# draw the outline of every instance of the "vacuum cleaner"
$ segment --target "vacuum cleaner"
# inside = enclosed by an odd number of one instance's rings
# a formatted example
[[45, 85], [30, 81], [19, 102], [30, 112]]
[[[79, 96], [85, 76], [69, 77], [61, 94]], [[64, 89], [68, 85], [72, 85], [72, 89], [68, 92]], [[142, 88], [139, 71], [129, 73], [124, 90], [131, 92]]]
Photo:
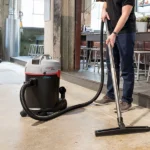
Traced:
[[[35, 58], [27, 63], [25, 67], [25, 74], [26, 78], [24, 83], [20, 91], [20, 101], [22, 105], [23, 109], [20, 113], [22, 117], [26, 117], [27, 115], [32, 118], [36, 120], [42, 121], [46, 121], [51, 120], [64, 114], [70, 111], [80, 108], [85, 107], [91, 104], [98, 98], [102, 91], [104, 82], [104, 73], [103, 52], [103, 45], [102, 43], [101, 45], [100, 50], [101, 60], [101, 71], [102, 69], [101, 78], [101, 82], [98, 90], [94, 97], [90, 100], [84, 103], [78, 104], [67, 108], [67, 101], [65, 97], [66, 90], [65, 87], [59, 87], [60, 83], [60, 66], [59, 62], [56, 61], [51, 59], [49, 55], [43, 55], [39, 57]], [[104, 23], [102, 23], [101, 26], [101, 30], [102, 32], [103, 33]], [[103, 44], [103, 42], [103, 34], [102, 34], [101, 35], [101, 40]], [[60, 94], [60, 99], [59, 97]]]
[[[39, 57], [35, 58], [28, 62], [25, 68], [25, 72], [26, 78], [24, 83], [20, 91], [20, 101], [22, 105], [23, 109], [20, 113], [22, 117], [28, 116], [36, 120], [41, 121], [46, 121], [51, 120], [60, 116], [66, 113], [80, 108], [85, 107], [93, 103], [98, 98], [102, 91], [104, 82], [104, 71], [103, 48], [103, 36], [104, 22], [102, 22], [101, 25], [100, 43], [101, 43], [100, 47], [101, 65], [101, 81], [99, 85], [99, 88], [95, 96], [90, 100], [84, 103], [78, 104], [73, 106], [67, 107], [67, 101], [65, 97], [66, 90], [65, 87], [59, 87], [60, 85], [60, 73], [61, 75], [60, 67], [60, 63], [55, 60], [52, 60], [50, 56], [48, 55], [43, 55]], [[150, 131], [150, 128], [146, 126], [147, 127], [125, 127], [121, 113], [119, 105], [119, 93], [117, 87], [117, 82], [116, 78], [113, 58], [111, 46], [109, 44], [108, 47], [111, 60], [112, 76], [114, 85], [116, 102], [118, 118], [118, 122], [119, 128], [117, 128], [102, 130], [95, 131], [95, 135], [98, 136], [110, 135], [126, 133], [130, 133], [143, 132]]]

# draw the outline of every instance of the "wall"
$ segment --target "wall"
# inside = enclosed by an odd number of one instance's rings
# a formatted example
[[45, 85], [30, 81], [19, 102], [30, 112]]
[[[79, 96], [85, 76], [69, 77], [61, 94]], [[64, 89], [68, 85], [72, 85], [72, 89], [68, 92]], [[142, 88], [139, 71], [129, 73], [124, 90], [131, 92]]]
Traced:
[[58, 60], [61, 62], [62, 70], [73, 70], [74, 68], [74, 49], [75, 29], [75, 1], [73, 0], [51, 0], [51, 11], [50, 9], [51, 18], [49, 21], [45, 21], [45, 30], [44, 39], [45, 54], [50, 54], [53, 58]]
[[0, 0], [0, 59], [2, 56], [2, 0]]
[[74, 45], [75, 37], [75, 0], [62, 0], [62, 12], [61, 25], [62, 23], [61, 30], [61, 60], [62, 70], [69, 71], [74, 70], [74, 53], [75, 49]]
[[53, 10], [54, 6], [53, 8], [54, 4], [54, 0], [51, 0], [51, 5], [50, 16], [50, 20], [45, 22], [45, 26], [44, 31], [45, 29], [44, 36], [44, 50], [45, 54], [48, 54], [52, 56], [53, 58], [53, 18], [54, 12], [53, 14], [54, 10], [53, 12], [54, 8]]
[[2, 32], [0, 28], [0, 60], [2, 57], [3, 52], [2, 47]]
[[9, 0], [0, 0], [0, 24], [1, 36], [0, 34], [1, 38], [0, 36], [1, 41], [0, 44], [1, 42], [0, 51], [0, 58], [2, 57], [4, 56], [2, 56], [4, 52], [3, 53], [4, 49], [4, 45], [5, 33], [5, 22], [8, 15], [8, 4]]
[[60, 52], [61, 43], [60, 39], [61, 33], [61, 7], [62, 1], [58, 0], [51, 0], [51, 4], [50, 7], [51, 5], [50, 15], [50, 19], [49, 21], [45, 21], [45, 36], [44, 34], [45, 38], [44, 42], [45, 48], [45, 52], [46, 54], [50, 54], [53, 58], [54, 59], [60, 60], [61, 55]]
[[82, 0], [82, 6], [81, 21], [81, 25], [91, 26], [91, 16], [92, 2], [91, 0]]
[[0, 29], [2, 26], [2, 9], [3, 3], [2, 5], [2, 0], [0, 0]]
[[54, 16], [53, 29], [53, 58], [59, 60], [60, 60], [61, 56], [61, 50], [60, 52], [61, 48], [61, 26], [62, 28], [61, 23], [61, 14], [62, 16], [61, 11], [62, 1], [58, 0], [55, 0], [54, 3], [54, 11], [53, 18]]

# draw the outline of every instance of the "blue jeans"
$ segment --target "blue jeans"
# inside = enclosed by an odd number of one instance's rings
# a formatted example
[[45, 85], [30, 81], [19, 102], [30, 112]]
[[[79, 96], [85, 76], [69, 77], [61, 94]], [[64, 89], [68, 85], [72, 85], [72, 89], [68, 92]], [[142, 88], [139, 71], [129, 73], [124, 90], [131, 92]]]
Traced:
[[[120, 78], [120, 69], [121, 69], [123, 81], [123, 92], [122, 101], [126, 101], [127, 103], [131, 104], [133, 100], [132, 96], [134, 87], [134, 61], [133, 57], [134, 53], [135, 35], [135, 33], [126, 33], [124, 34], [120, 34], [117, 36], [115, 45], [113, 49], [114, 60], [115, 64], [117, 78], [118, 86], [119, 88]], [[115, 98], [114, 96], [114, 92], [112, 80], [109, 57], [108, 50], [107, 51], [107, 65], [108, 73], [107, 90], [107, 96], [113, 99]]]

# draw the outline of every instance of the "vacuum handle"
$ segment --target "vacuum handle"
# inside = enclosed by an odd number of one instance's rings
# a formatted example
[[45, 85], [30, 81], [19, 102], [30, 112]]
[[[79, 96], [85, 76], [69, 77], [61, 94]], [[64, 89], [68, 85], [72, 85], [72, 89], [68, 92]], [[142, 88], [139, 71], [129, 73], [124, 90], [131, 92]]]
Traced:
[[53, 58], [48, 54], [43, 54], [40, 58], [40, 65], [43, 59], [49, 60]]
[[37, 58], [32, 59], [32, 64], [41, 64], [41, 61], [44, 59], [49, 60], [53, 58], [49, 55], [47, 54], [45, 54], [41, 56], [37, 56], [39, 57]]
[[48, 59], [52, 59], [52, 57], [48, 54], [44, 54], [43, 56], [42, 54], [41, 61], [45, 58]]

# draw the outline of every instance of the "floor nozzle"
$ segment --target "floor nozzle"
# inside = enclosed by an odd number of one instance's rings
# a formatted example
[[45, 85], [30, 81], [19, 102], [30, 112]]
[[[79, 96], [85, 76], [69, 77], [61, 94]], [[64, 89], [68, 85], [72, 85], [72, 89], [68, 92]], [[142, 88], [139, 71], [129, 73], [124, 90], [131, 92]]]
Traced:
[[146, 126], [136, 126], [138, 127], [134, 126], [136, 127], [129, 127], [121, 128], [117, 127], [119, 128], [114, 128], [102, 130], [99, 130], [95, 131], [95, 135], [98, 137], [99, 136], [110, 136], [114, 135], [129, 134], [140, 133], [145, 132], [149, 132], [150, 131], [150, 127]]

